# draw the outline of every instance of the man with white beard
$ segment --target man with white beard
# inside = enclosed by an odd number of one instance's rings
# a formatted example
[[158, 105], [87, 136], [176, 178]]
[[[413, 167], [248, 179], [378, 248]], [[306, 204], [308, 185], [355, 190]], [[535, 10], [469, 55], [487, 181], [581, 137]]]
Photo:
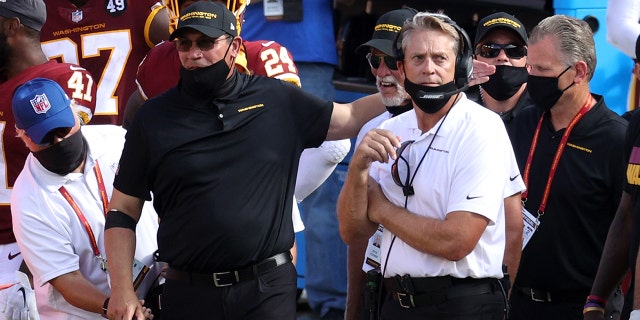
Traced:
[[[411, 8], [404, 8], [385, 13], [377, 20], [372, 39], [356, 48], [356, 53], [366, 56], [371, 68], [372, 73], [376, 79], [376, 86], [381, 95], [382, 101], [386, 107], [387, 111], [372, 119], [363, 126], [358, 134], [355, 146], [357, 146], [367, 132], [377, 127], [384, 121], [402, 113], [413, 109], [411, 101], [402, 84], [404, 80], [404, 75], [398, 68], [393, 50], [393, 41], [406, 20], [412, 18], [417, 11]], [[347, 262], [348, 270], [347, 303], [345, 314], [345, 319], [368, 319], [369, 310], [367, 310], [369, 303], [363, 305], [363, 293], [366, 276], [365, 272], [378, 268], [380, 261], [368, 262], [370, 259], [365, 260], [365, 252], [369, 252], [371, 248], [379, 248], [374, 245], [375, 234], [369, 241], [369, 246], [366, 242], [348, 245], [348, 258]]]

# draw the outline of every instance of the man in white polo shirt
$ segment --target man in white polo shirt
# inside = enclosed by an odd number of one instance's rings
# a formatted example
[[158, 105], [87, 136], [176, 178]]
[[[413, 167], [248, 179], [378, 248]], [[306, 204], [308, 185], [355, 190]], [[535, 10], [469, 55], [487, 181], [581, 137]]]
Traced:
[[405, 24], [395, 45], [400, 68], [406, 76], [404, 87], [413, 100], [413, 110], [394, 117], [367, 133], [353, 155], [345, 184], [338, 203], [341, 235], [347, 243], [371, 236], [380, 224], [385, 227], [381, 248], [381, 269], [387, 294], [382, 303], [381, 319], [477, 319], [481, 317], [501, 319], [504, 313], [505, 297], [498, 280], [502, 275], [502, 262], [505, 244], [505, 216], [502, 204], [508, 165], [513, 156], [505, 129], [497, 115], [468, 100], [462, 91], [467, 88], [472, 62], [471, 44], [464, 31], [446, 16], [419, 12], [409, 23]]
[[[16, 89], [12, 102], [17, 134], [30, 151], [23, 168], [14, 185], [11, 201], [13, 227], [17, 242], [26, 263], [33, 275], [38, 310], [42, 319], [101, 319], [110, 296], [103, 241], [105, 218], [114, 178], [124, 141], [124, 128], [109, 125], [80, 127], [79, 119], [72, 110], [72, 102], [58, 84], [51, 79], [37, 78], [27, 82]], [[140, 225], [146, 231], [138, 243], [147, 248], [145, 263], [149, 263], [156, 243], [150, 235], [156, 235], [152, 219]], [[151, 274], [138, 263], [143, 280]]]

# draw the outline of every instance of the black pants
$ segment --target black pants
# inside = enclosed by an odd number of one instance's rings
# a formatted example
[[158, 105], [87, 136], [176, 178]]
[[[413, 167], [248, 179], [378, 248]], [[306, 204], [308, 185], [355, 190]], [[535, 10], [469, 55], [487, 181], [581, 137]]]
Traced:
[[408, 320], [503, 320], [504, 316], [505, 299], [503, 294], [499, 289], [489, 293], [462, 297], [451, 299], [439, 304], [427, 306], [423, 306], [407, 309], [402, 307], [398, 302], [393, 300], [390, 294], [387, 294], [382, 307], [381, 320], [398, 320], [396, 319]]
[[[512, 291], [510, 298], [510, 316], [509, 320], [537, 320], [541, 319], [550, 320], [582, 320], [584, 316], [582, 312], [586, 299], [585, 295], [585, 301], [563, 302], [540, 302], [534, 301], [529, 297], [516, 289]], [[621, 290], [618, 288], [608, 299], [606, 315], [604, 319], [618, 319], [622, 308], [623, 298]]]
[[252, 280], [242, 282], [226, 287], [216, 287], [210, 284], [196, 283], [180, 280], [166, 280], [162, 304], [162, 320], [180, 319], [241, 320], [294, 320], [296, 316], [297, 275], [294, 265], [290, 262], [282, 265], [267, 273]]

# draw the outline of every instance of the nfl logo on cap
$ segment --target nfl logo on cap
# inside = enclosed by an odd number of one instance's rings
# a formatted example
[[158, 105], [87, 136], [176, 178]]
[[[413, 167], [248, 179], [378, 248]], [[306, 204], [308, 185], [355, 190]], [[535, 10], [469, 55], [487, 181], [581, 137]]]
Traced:
[[51, 105], [45, 93], [44, 93], [40, 95], [36, 95], [35, 98], [30, 100], [30, 102], [34, 110], [37, 114], [42, 114], [47, 112], [51, 107]]

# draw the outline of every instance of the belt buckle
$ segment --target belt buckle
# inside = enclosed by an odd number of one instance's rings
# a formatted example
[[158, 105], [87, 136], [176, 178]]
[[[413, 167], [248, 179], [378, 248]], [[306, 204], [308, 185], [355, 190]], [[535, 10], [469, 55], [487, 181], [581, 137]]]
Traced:
[[230, 286], [234, 284], [233, 282], [223, 283], [221, 283], [221, 281], [220, 277], [225, 275], [232, 274], [232, 272], [235, 277], [236, 283], [239, 282], [239, 276], [237, 272], [238, 271], [228, 271], [230, 272], [225, 272], [213, 273], [213, 277], [214, 285], [217, 287], [223, 287]]
[[550, 293], [545, 291], [544, 294], [546, 296], [540, 297], [538, 297], [538, 295], [534, 289], [530, 289], [531, 299], [536, 302], [551, 302], [551, 297]]
[[[401, 307], [404, 308], [411, 308], [415, 307], [413, 296], [413, 295], [410, 294], [397, 292], [398, 301]], [[405, 304], [406, 298], [408, 300], [407, 303], [408, 304]]]

